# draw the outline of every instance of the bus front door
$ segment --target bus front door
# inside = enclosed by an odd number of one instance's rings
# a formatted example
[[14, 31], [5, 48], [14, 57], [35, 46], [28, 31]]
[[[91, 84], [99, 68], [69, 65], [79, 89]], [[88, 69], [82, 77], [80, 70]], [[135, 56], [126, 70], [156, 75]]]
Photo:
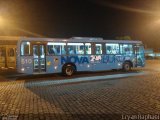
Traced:
[[34, 60], [33, 65], [33, 70], [35, 73], [39, 73], [46, 72], [46, 62], [45, 49], [45, 45], [41, 44], [34, 44], [33, 47], [33, 62]]
[[145, 64], [145, 60], [144, 51], [144, 47], [140, 45], [136, 45], [135, 48], [136, 62], [136, 66], [139, 67], [137, 66], [142, 66], [142, 68]]

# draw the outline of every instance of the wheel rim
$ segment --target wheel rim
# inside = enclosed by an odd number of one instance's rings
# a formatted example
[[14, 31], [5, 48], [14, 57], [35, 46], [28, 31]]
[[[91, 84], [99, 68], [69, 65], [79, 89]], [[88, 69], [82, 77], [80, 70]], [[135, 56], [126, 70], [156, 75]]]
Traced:
[[66, 75], [72, 75], [73, 73], [73, 69], [71, 67], [67, 67], [66, 70]]
[[124, 68], [125, 68], [126, 71], [129, 71], [130, 69], [130, 65], [129, 64], [125, 64]]

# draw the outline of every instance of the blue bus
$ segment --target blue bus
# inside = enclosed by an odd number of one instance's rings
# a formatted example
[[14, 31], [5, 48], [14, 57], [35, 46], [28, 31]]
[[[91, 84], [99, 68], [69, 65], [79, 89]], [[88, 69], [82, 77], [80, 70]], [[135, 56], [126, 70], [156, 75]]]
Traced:
[[56, 73], [62, 73], [68, 76], [70, 76], [79, 71], [101, 71], [118, 69], [122, 69], [125, 71], [129, 71], [133, 68], [138, 67], [145, 67], [144, 47], [141, 41], [121, 40], [104, 40], [101, 38], [79, 37], [73, 37], [68, 39], [50, 38], [29, 38], [25, 37], [27, 38], [22, 38], [18, 41], [17, 46], [17, 68], [18, 72], [23, 73], [29, 74]]

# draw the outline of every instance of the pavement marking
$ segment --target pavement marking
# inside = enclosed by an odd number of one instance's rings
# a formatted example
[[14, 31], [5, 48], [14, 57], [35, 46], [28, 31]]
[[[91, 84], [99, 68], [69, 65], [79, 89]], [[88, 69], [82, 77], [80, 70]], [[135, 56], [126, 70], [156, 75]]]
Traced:
[[123, 78], [133, 76], [137, 76], [146, 74], [146, 72], [140, 72], [138, 73], [134, 73], [120, 74], [108, 75], [100, 76], [86, 77], [74, 78], [70, 79], [56, 80], [55, 80], [39, 81], [26, 83], [27, 85], [32, 86], [44, 86], [53, 85], [64, 84], [80, 82], [90, 81], [103, 80], [110, 79]]

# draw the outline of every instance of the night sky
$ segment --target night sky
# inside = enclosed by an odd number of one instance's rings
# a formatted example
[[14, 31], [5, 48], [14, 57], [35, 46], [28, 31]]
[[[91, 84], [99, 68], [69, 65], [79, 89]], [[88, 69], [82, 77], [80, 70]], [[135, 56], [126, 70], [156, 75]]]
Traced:
[[160, 0], [0, 0], [0, 17], [4, 18], [7, 21], [3, 27], [0, 27], [0, 35], [27, 36], [35, 36], [40, 35], [44, 37], [50, 37], [69, 38], [74, 36], [91, 37], [102, 37], [105, 39], [114, 39], [119, 36], [131, 36], [132, 39], [138, 40], [142, 40], [147, 47], [160, 48]]

